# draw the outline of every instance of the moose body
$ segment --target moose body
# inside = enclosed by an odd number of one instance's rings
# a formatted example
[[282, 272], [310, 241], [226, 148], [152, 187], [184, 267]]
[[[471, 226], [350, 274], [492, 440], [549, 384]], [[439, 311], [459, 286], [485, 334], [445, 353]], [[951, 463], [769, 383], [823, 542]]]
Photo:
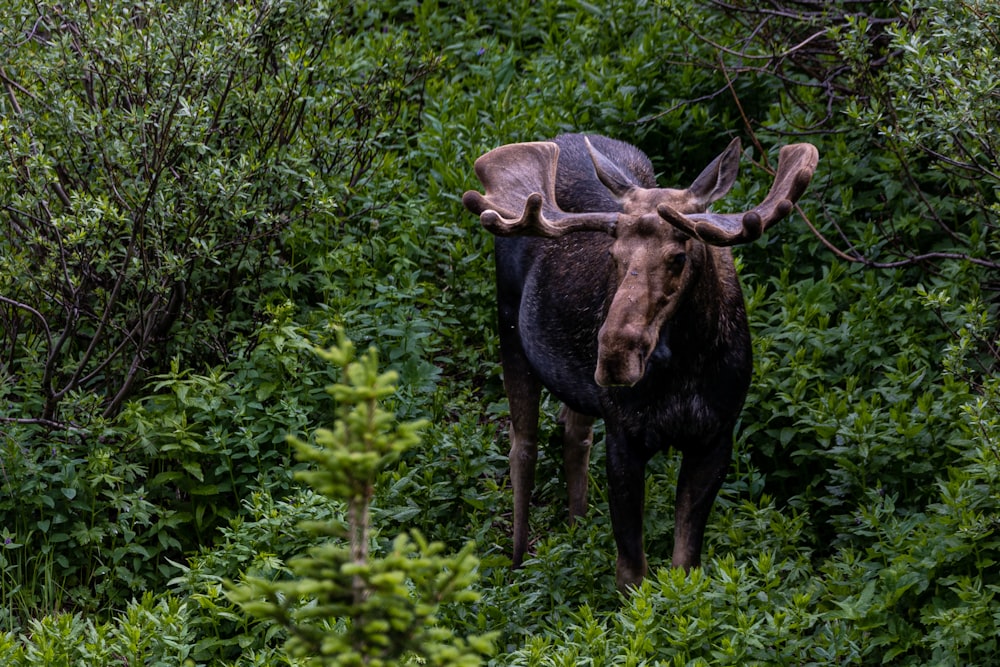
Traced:
[[766, 227], [787, 214], [810, 180], [818, 158], [814, 147], [803, 144], [783, 148], [774, 187], [763, 203], [747, 214], [723, 215], [705, 213], [709, 204], [727, 193], [735, 179], [740, 150], [736, 140], [686, 190], [658, 189], [649, 159], [635, 147], [606, 137], [571, 134], [546, 142], [507, 145], [477, 159], [476, 171], [487, 193], [467, 192], [463, 202], [497, 238], [495, 247], [499, 333], [505, 385], [511, 412], [511, 476], [514, 495], [514, 567], [519, 566], [527, 550], [529, 506], [535, 471], [540, 392], [543, 386], [565, 404], [560, 418], [565, 424], [564, 457], [571, 518], [586, 512], [587, 473], [594, 418], [605, 419], [606, 463], [612, 524], [618, 551], [616, 582], [621, 590], [640, 581], [648, 569], [643, 547], [643, 512], [646, 462], [657, 452], [671, 447], [682, 453], [675, 512], [674, 566], [689, 568], [698, 565], [707, 517], [730, 463], [734, 428], [749, 385], [752, 367], [750, 339], [742, 293], [728, 245], [756, 239]]

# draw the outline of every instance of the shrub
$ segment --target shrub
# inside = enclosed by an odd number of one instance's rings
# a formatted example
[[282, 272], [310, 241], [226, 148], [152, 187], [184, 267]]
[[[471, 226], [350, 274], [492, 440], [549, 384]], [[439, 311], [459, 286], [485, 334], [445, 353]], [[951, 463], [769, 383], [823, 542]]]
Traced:
[[32, 620], [28, 625], [26, 635], [17, 638], [13, 633], [0, 634], [0, 661], [11, 667], [30, 667], [84, 665], [139, 664], [162, 667], [183, 665], [190, 655], [192, 636], [186, 605], [180, 599], [144, 594], [140, 601], [133, 601], [114, 621], [102, 622], [76, 614], [56, 614]]
[[119, 605], [172, 570], [159, 556], [210, 538], [220, 519], [238, 510], [242, 487], [288, 461], [260, 413], [295, 423], [297, 407], [268, 400], [281, 376], [261, 377], [259, 357], [249, 361], [269, 304], [280, 310], [287, 295], [309, 293], [294, 251], [299, 228], [321, 229], [328, 241], [353, 202], [413, 123], [421, 98], [420, 80], [435, 67], [403, 33], [372, 30], [382, 14], [378, 7], [345, 2], [311, 4], [290, 0], [272, 3], [183, 2], [103, 3], [99, 6], [14, 2], [5, 8], [0, 138], [6, 165], [0, 180], [0, 427], [4, 475], [0, 485], [0, 523], [9, 539], [1, 564], [7, 613], [26, 618], [32, 610]]
[[[291, 0], [262, 7], [221, 3], [144, 3], [140, 6], [54, 7], [20, 3], [11, 8], [8, 18], [22, 29], [7, 32], [9, 58], [5, 64], [6, 97], [0, 135], [11, 165], [0, 182], [5, 197], [0, 316], [4, 317], [5, 382], [22, 420], [52, 425], [74, 425], [74, 412], [62, 404], [70, 397], [99, 400], [106, 416], [114, 415], [151, 367], [165, 369], [173, 353], [194, 364], [227, 359], [234, 334], [249, 334], [267, 274], [273, 268], [281, 232], [302, 219], [330, 221], [344, 194], [369, 178], [406, 107], [420, 92], [406, 85], [426, 71], [409, 50], [363, 30], [370, 17], [346, 3], [333, 3], [318, 11]], [[357, 49], [365, 49], [371, 60], [353, 58]]]

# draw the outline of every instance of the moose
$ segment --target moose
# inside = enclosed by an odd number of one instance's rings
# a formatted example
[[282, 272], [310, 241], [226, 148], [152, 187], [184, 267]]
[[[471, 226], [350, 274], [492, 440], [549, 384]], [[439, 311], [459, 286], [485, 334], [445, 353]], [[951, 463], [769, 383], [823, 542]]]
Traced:
[[462, 202], [495, 237], [496, 291], [503, 382], [510, 408], [510, 475], [513, 494], [513, 568], [520, 568], [528, 546], [528, 514], [537, 460], [539, 404], [543, 386], [563, 403], [559, 418], [564, 425], [563, 452], [570, 520], [586, 513], [589, 459], [595, 418], [604, 419], [609, 505], [617, 551], [616, 584], [624, 592], [641, 581], [648, 569], [643, 542], [645, 468], [652, 455], [671, 446], [683, 456], [676, 489], [673, 567], [698, 567], [707, 518], [730, 464], [734, 428], [745, 399], [752, 372], [751, 346], [744, 302], [730, 246], [751, 242], [789, 213], [809, 184], [818, 162], [817, 148], [805, 143], [782, 146], [772, 187], [762, 202], [750, 211], [726, 214], [708, 212], [708, 206], [728, 193], [737, 177], [741, 146], [737, 138], [701, 172], [687, 189], [658, 188], [650, 158], [630, 144], [599, 135], [564, 134], [549, 141], [507, 144], [478, 157], [473, 167], [486, 192], [466, 191]]

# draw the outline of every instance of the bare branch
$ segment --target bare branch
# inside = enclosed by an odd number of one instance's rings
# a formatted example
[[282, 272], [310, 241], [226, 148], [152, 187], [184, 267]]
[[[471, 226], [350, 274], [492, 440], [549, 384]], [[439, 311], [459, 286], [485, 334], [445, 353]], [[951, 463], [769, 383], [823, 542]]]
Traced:
[[0, 423], [10, 423], [31, 425], [32, 424], [45, 426], [50, 429], [55, 430], [63, 430], [71, 432], [80, 432], [86, 430], [71, 422], [62, 422], [45, 418], [17, 418], [0, 416]]
[[0, 295], [0, 302], [6, 303], [18, 309], [28, 312], [38, 319], [42, 326], [45, 334], [48, 346], [51, 347], [52, 342], [51, 333], [48, 323], [44, 315], [34, 308], [27, 304]]
[[1000, 263], [971, 256], [965, 253], [951, 252], [932, 252], [908, 256], [904, 259], [891, 262], [877, 262], [856, 251], [849, 253], [843, 251], [835, 245], [821, 232], [817, 228], [797, 204], [796, 209], [814, 236], [831, 252], [839, 258], [848, 262], [861, 264], [869, 268], [882, 269], [893, 269], [920, 264], [924, 264], [937, 260], [960, 260], [995, 270], [1000, 269]]

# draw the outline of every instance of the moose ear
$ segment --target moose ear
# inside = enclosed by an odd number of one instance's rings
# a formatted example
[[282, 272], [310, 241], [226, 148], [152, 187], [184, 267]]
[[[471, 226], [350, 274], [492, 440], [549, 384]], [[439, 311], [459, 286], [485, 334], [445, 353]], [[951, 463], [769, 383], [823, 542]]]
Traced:
[[611, 192], [618, 199], [622, 198], [630, 191], [636, 187], [616, 164], [593, 146], [589, 138], [583, 138], [599, 179]]
[[707, 209], [709, 205], [726, 195], [734, 184], [738, 174], [738, 169], [741, 152], [741, 146], [739, 138], [734, 138], [726, 149], [709, 164], [695, 180], [688, 189], [689, 193], [702, 210]]

